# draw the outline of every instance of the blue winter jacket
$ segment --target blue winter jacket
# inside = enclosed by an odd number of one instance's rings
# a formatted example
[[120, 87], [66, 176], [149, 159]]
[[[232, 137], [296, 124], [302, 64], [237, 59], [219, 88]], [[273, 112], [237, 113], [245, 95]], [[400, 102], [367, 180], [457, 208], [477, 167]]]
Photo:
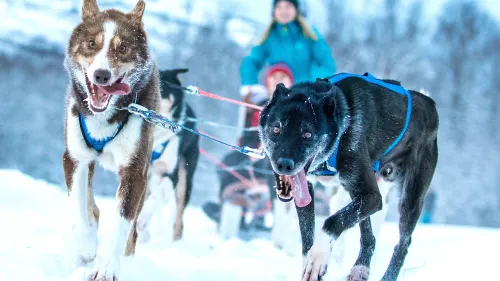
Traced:
[[272, 65], [278, 63], [285, 63], [290, 67], [293, 73], [295, 83], [314, 81], [318, 78], [323, 78], [335, 74], [336, 70], [336, 66], [330, 48], [316, 29], [313, 29], [318, 39], [316, 41], [305, 37], [300, 26], [296, 21], [286, 25], [275, 23], [267, 39], [261, 44], [253, 47], [250, 54], [242, 60], [240, 71], [242, 85], [252, 85], [258, 83], [258, 74], [266, 64]]

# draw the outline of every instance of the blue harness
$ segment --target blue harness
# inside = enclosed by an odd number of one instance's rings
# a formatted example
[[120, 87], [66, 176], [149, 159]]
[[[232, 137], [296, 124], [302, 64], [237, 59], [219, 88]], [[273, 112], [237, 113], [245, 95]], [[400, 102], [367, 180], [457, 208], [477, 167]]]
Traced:
[[168, 140], [161, 144], [162, 149], [158, 152], [154, 150], [153, 150], [151, 159], [151, 163], [152, 163], [156, 160], [160, 158], [169, 142], [169, 140]]
[[84, 116], [80, 113], [79, 115], [80, 127], [86, 143], [89, 148], [94, 148], [97, 152], [101, 153], [103, 150], [106, 144], [107, 144], [114, 139], [119, 132], [120, 132], [124, 125], [124, 123], [120, 123], [118, 127], [112, 135], [104, 139], [96, 139], [92, 137], [88, 129]]
[[[354, 77], [360, 78], [370, 83], [381, 86], [398, 94], [407, 96], [408, 105], [407, 108], [406, 122], [402, 131], [396, 140], [388, 147], [380, 158], [373, 163], [372, 168], [374, 172], [378, 172], [380, 168], [380, 159], [389, 153], [401, 140], [404, 136], [407, 130], [410, 121], [412, 108], [412, 98], [409, 91], [405, 88], [401, 86], [388, 83], [378, 79], [368, 73], [362, 75], [343, 73], [341, 73], [326, 79], [329, 83], [335, 84], [347, 78]], [[324, 165], [326, 166], [319, 170], [313, 171], [311, 174], [323, 176], [335, 176], [338, 172], [337, 166], [339, 151], [340, 141], [336, 141], [334, 152], [333, 152]]]

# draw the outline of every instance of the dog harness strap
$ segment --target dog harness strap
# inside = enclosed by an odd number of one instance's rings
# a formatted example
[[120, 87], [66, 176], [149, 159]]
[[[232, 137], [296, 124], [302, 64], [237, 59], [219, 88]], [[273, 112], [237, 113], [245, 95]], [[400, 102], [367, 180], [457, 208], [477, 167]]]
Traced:
[[152, 155], [151, 162], [152, 164], [155, 160], [159, 159], [165, 150], [167, 145], [168, 145], [169, 141], [170, 140], [168, 140], [161, 144], [161, 149], [158, 153], [158, 151], [153, 150]]
[[[372, 168], [374, 172], [378, 172], [380, 168], [380, 159], [389, 153], [401, 140], [404, 136], [408, 128], [411, 117], [412, 107], [412, 98], [410, 92], [405, 88], [401, 86], [392, 84], [379, 80], [369, 73], [366, 73], [363, 75], [344, 73], [340, 73], [326, 79], [321, 79], [329, 82], [333, 84], [337, 83], [347, 78], [354, 77], [360, 78], [370, 83], [375, 84], [390, 90], [396, 93], [407, 96], [407, 112], [405, 125], [402, 131], [396, 140], [387, 148], [379, 159], [374, 162]], [[337, 143], [333, 153], [327, 160], [325, 164], [326, 168], [319, 171], [315, 171], [314, 174], [319, 175], [324, 175], [333, 176], [338, 173], [337, 164], [338, 157], [339, 151], [339, 143]]]
[[347, 78], [355, 77], [360, 78], [366, 81], [380, 86], [402, 95], [408, 95], [407, 91], [404, 87], [397, 85], [388, 83], [378, 79], [369, 73], [365, 73], [364, 75], [345, 73], [340, 73], [326, 79], [332, 84], [335, 84]]
[[[389, 153], [401, 140], [404, 136], [408, 128], [411, 117], [412, 109], [412, 98], [410, 93], [407, 89], [403, 88], [405, 90], [407, 97], [408, 101], [406, 102], [408, 103], [407, 108], [407, 112], [405, 125], [402, 131], [396, 140], [389, 147], [383, 154], [381, 158]], [[380, 160], [378, 160], [374, 162], [373, 166], [373, 170], [377, 173], [380, 168]]]
[[89, 131], [86, 123], [83, 114], [80, 113], [79, 116], [80, 127], [86, 143], [89, 148], [94, 148], [97, 152], [101, 153], [103, 150], [106, 144], [113, 140], [116, 136], [121, 130], [123, 128], [124, 124], [123, 122], [119, 124], [119, 125], [115, 131], [112, 135], [104, 139], [96, 139], [92, 137]]

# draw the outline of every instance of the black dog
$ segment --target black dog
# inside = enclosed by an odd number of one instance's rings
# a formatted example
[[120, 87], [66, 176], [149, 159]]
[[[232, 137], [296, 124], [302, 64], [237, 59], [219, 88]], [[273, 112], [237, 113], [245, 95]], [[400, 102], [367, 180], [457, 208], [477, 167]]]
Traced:
[[[175, 134], [163, 128], [158, 127], [155, 129], [152, 159], [153, 171], [161, 173], [160, 179], [154, 175], [150, 176], [148, 191], [142, 212], [138, 220], [138, 228], [145, 233], [143, 241], [147, 240], [149, 236], [147, 230], [151, 217], [160, 210], [162, 200], [167, 200], [165, 193], [169, 193], [175, 189], [176, 211], [174, 229], [174, 240], [182, 238], [183, 224], [183, 215], [185, 208], [189, 201], [193, 185], [193, 179], [199, 156], [199, 136], [184, 130], [179, 131]], [[161, 113], [171, 120], [196, 131], [195, 115], [193, 110], [185, 101], [185, 94], [177, 75], [181, 73], [186, 73], [189, 69], [160, 70], [161, 104]], [[161, 167], [155, 163], [160, 161]]]
[[[420, 93], [403, 89], [397, 81], [376, 79], [369, 74], [359, 75], [342, 74], [311, 83], [303, 83], [288, 89], [282, 85], [278, 86], [271, 101], [262, 112], [259, 126], [260, 135], [276, 175], [279, 197], [285, 200], [293, 197], [297, 206], [305, 262], [303, 280], [318, 280], [325, 274], [332, 243], [343, 231], [359, 222], [361, 233], [361, 250], [348, 280], [368, 280], [370, 261], [375, 248], [375, 239], [372, 232], [370, 216], [381, 209], [383, 203], [377, 183], [377, 178], [383, 177], [398, 184], [401, 195], [399, 207], [400, 217], [400, 239], [395, 249], [388, 268], [382, 280], [396, 280], [403, 264], [421, 211], [424, 197], [434, 173], [438, 158], [437, 144], [438, 116], [434, 100]], [[326, 220], [319, 236], [314, 239], [314, 210], [311, 184], [306, 181], [306, 173], [317, 175], [338, 175], [341, 183], [351, 196], [352, 202]]]

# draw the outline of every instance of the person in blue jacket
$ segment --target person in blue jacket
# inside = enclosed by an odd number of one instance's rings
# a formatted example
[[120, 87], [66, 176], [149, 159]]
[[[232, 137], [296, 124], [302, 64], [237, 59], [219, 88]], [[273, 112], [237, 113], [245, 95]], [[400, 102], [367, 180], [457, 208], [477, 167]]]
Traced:
[[242, 88], [240, 90], [241, 95], [247, 99], [250, 94], [255, 95], [253, 88], [258, 87], [258, 76], [260, 72], [266, 64], [271, 65], [278, 63], [283, 63], [289, 66], [292, 70], [296, 83], [314, 81], [318, 78], [323, 78], [333, 75], [336, 71], [336, 65], [331, 50], [325, 41], [316, 29], [311, 29], [307, 24], [305, 20], [299, 13], [299, 0], [274, 0], [273, 7], [273, 18], [271, 23], [268, 27], [258, 45], [254, 46], [248, 56], [243, 59], [240, 70]]

